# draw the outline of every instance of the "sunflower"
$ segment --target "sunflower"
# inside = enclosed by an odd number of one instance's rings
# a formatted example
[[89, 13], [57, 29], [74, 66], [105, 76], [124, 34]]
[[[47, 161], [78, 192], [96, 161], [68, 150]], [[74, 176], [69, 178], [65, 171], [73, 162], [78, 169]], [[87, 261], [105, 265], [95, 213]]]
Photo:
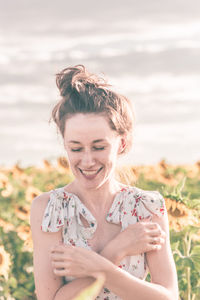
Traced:
[[25, 206], [20, 206], [16, 205], [14, 211], [15, 209], [15, 213], [19, 219], [26, 220], [28, 219], [29, 215], [29, 207]]
[[187, 177], [192, 178], [196, 177], [197, 175], [198, 177], [199, 171], [199, 167], [197, 162], [196, 164], [192, 165], [186, 164], [182, 165], [182, 169], [183, 167], [187, 172]]
[[57, 159], [57, 163], [58, 169], [61, 173], [64, 173], [70, 169], [68, 160], [64, 157], [60, 157]]
[[25, 241], [24, 245], [23, 250], [26, 251], [32, 252], [33, 248], [32, 238], [31, 233], [30, 226], [18, 226], [16, 230], [17, 233], [21, 240]]
[[30, 186], [26, 189], [25, 196], [26, 200], [31, 203], [32, 203], [33, 199], [42, 193], [42, 191], [41, 191], [35, 187], [34, 186]]
[[12, 169], [11, 172], [13, 176], [13, 178], [17, 178], [16, 179], [20, 177], [24, 174], [24, 169], [23, 169], [17, 164], [15, 164]]
[[163, 161], [162, 159], [159, 163], [159, 165], [162, 169], [166, 170], [169, 166], [166, 162], [164, 158]]
[[53, 168], [51, 164], [48, 160], [44, 159], [43, 162], [45, 172], [46, 171], [51, 171]]
[[2, 219], [0, 219], [0, 227], [3, 227], [5, 233], [6, 232], [7, 233], [8, 232], [15, 229], [14, 225], [11, 223], [7, 222]]
[[2, 189], [6, 188], [8, 183], [9, 183], [9, 179], [8, 178], [4, 173], [0, 172], [0, 188], [4, 188]]
[[166, 210], [167, 208], [169, 224], [170, 228], [175, 229], [173, 230], [180, 231], [184, 226], [191, 225], [198, 226], [199, 222], [197, 218], [194, 216], [193, 211], [193, 210], [188, 208], [185, 204], [175, 200], [176, 199], [165, 198]]
[[178, 182], [179, 179], [174, 176], [173, 174], [168, 171], [170, 166], [170, 171], [172, 168], [172, 166], [166, 164], [164, 160], [154, 166], [154, 165], [145, 166], [141, 169], [143, 174], [144, 174], [145, 179], [157, 181], [163, 183], [167, 185], [176, 186]]
[[4, 245], [0, 245], [0, 276], [3, 275], [7, 281], [8, 279], [8, 275], [11, 264], [10, 254], [6, 252], [3, 246]]
[[12, 194], [13, 190], [14, 190], [12, 185], [8, 182], [5, 189], [1, 191], [1, 195], [4, 197], [8, 197]]

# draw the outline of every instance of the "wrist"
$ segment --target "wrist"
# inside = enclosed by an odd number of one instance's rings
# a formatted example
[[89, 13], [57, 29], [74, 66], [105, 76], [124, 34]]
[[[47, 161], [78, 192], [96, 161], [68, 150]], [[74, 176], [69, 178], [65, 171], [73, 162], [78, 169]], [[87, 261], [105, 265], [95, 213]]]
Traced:
[[100, 252], [99, 254], [104, 257], [111, 261], [113, 264], [118, 265], [122, 259], [126, 256], [126, 254], [123, 248], [121, 247], [116, 239], [114, 239], [106, 245]]

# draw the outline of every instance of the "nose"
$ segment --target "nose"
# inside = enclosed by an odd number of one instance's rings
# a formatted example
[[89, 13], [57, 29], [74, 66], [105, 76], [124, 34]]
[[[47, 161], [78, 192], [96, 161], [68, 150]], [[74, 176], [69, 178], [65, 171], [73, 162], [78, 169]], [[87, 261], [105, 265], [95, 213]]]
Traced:
[[82, 161], [82, 167], [87, 168], [89, 168], [95, 165], [95, 161], [94, 156], [92, 152], [88, 150], [89, 151], [85, 151], [83, 152]]

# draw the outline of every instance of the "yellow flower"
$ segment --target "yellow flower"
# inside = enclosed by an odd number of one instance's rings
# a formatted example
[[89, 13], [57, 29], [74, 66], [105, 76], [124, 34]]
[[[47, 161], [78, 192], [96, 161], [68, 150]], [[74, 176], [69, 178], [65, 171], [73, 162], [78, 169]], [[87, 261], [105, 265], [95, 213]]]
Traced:
[[193, 210], [188, 208], [185, 204], [175, 200], [176, 199], [165, 198], [166, 210], [167, 208], [169, 224], [170, 228], [171, 228], [177, 231], [180, 231], [184, 226], [191, 225], [197, 226], [199, 222], [197, 218], [194, 216], [193, 211]]
[[8, 197], [12, 194], [13, 190], [14, 190], [12, 185], [8, 182], [6, 186], [6, 189], [5, 189], [1, 191], [1, 195], [4, 197]]
[[5, 233], [6, 231], [6, 233], [9, 232], [10, 230], [14, 230], [15, 228], [13, 224], [7, 222], [2, 219], [0, 219], [0, 227], [3, 227]]
[[19, 237], [24, 241], [25, 241], [23, 248], [24, 251], [27, 251], [32, 252], [33, 250], [33, 246], [31, 233], [30, 226], [21, 226], [17, 227], [16, 231]]
[[35, 187], [33, 186], [29, 186], [26, 190], [25, 197], [28, 202], [32, 203], [33, 199], [42, 193], [42, 191], [41, 191]]
[[24, 173], [24, 171], [21, 167], [20, 168], [18, 164], [15, 164], [12, 169], [11, 172], [12, 172], [13, 178], [17, 178], [21, 177]]
[[4, 174], [5, 173], [0, 172], [0, 188], [6, 188], [9, 181], [8, 177]]
[[69, 168], [69, 163], [67, 159], [64, 157], [60, 157], [57, 159], [57, 163], [58, 169], [61, 173], [64, 173], [69, 170], [70, 166]]
[[51, 164], [48, 160], [44, 159], [43, 162], [44, 167], [45, 171], [51, 171], [53, 168]]
[[29, 207], [25, 206], [15, 206], [15, 213], [19, 219], [26, 220], [28, 219], [29, 215]]
[[6, 280], [8, 280], [8, 276], [9, 270], [11, 265], [10, 254], [6, 252], [2, 244], [0, 247], [0, 275], [3, 275], [4, 276]]

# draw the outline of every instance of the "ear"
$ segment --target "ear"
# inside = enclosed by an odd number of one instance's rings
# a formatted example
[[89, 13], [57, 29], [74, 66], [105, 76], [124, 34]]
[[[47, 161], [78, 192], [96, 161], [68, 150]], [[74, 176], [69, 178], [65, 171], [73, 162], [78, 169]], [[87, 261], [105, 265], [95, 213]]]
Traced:
[[126, 148], [127, 140], [126, 142], [126, 137], [124, 134], [120, 139], [119, 147], [118, 152], [118, 154], [121, 154], [124, 150]]

